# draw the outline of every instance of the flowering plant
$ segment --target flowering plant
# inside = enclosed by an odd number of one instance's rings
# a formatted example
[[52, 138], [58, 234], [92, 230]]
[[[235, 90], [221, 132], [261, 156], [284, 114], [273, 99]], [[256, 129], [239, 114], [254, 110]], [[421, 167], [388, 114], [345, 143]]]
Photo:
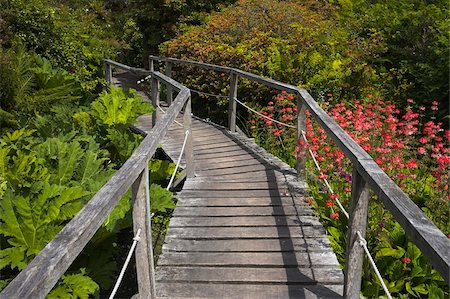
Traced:
[[[329, 93], [322, 103], [322, 108], [365, 150], [372, 156], [374, 160], [410, 197], [435, 223], [447, 235], [450, 231], [450, 226], [448, 217], [449, 199], [448, 188], [450, 157], [448, 142], [450, 138], [450, 130], [445, 130], [442, 123], [436, 121], [434, 115], [439, 109], [437, 101], [429, 109], [417, 105], [410, 98], [406, 102], [406, 108], [401, 109], [390, 102], [369, 94], [366, 98], [349, 102], [338, 102]], [[347, 220], [336, 204], [338, 199], [344, 208], [348, 208], [351, 193], [352, 171], [351, 163], [317, 123], [313, 121], [307, 111], [306, 134], [307, 143], [301, 139], [296, 141], [296, 107], [293, 95], [283, 92], [275, 96], [273, 100], [258, 111], [266, 117], [258, 117], [251, 120], [249, 127], [255, 140], [271, 152], [294, 166], [297, 154], [306, 150], [313, 154], [321, 168], [319, 172], [311, 161], [307, 162], [307, 173], [311, 196], [306, 199], [316, 210], [327, 227], [328, 235], [340, 262], [344, 265], [347, 231]], [[384, 207], [380, 200], [373, 195], [371, 201], [367, 237], [371, 252], [376, 253], [375, 258], [384, 279], [391, 293], [396, 293], [401, 297], [409, 296], [420, 297], [426, 296], [440, 298], [449, 292], [442, 278], [428, 263], [417, 247], [407, 239], [403, 230]], [[383, 294], [380, 283], [368, 267], [364, 267], [363, 282], [363, 294], [370, 297], [377, 297]], [[288, 126], [272, 121], [268, 117], [286, 123]], [[325, 180], [329, 183], [330, 188], [326, 188]]]

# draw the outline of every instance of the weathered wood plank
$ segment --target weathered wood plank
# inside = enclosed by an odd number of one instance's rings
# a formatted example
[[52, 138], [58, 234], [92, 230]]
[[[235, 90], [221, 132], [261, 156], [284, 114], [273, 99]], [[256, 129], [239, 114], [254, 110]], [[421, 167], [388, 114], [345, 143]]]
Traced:
[[292, 198], [288, 197], [272, 198], [268, 197], [252, 198], [244, 197], [246, 198], [193, 198], [177, 197], [177, 206], [204, 207], [231, 207], [235, 206], [237, 207], [252, 206], [250, 207], [259, 206], [288, 206], [294, 204]]
[[277, 190], [281, 189], [284, 193], [288, 191], [287, 187], [284, 183], [278, 182], [255, 182], [251, 183], [245, 182], [241, 183], [235, 182], [203, 182], [187, 181], [184, 186], [182, 190]]
[[234, 198], [241, 197], [275, 197], [290, 196], [289, 190], [287, 189], [269, 190], [187, 190], [182, 192], [182, 197], [212, 197], [210, 198], [218, 197], [225, 198], [230, 197]]
[[327, 251], [332, 252], [330, 242], [326, 236], [322, 235], [317, 235], [312, 238], [302, 237], [303, 238], [275, 239], [232, 239], [222, 240], [204, 239], [200, 240], [182, 239], [166, 239], [166, 242], [163, 246], [163, 251], [192, 252], [265, 252], [296, 251], [305, 251], [309, 252], [316, 251]]
[[338, 298], [342, 298], [342, 286], [338, 285], [291, 285], [235, 284], [225, 284], [191, 283], [162, 283], [158, 292], [158, 296], [167, 297], [174, 299], [183, 298], [240, 298], [244, 299], [265, 298], [278, 299], [293, 298], [297, 299]]
[[166, 238], [198, 239], [245, 239], [268, 238], [285, 238], [308, 237], [313, 237], [320, 234], [324, 235], [325, 231], [323, 227], [319, 226], [307, 226], [303, 227], [297, 226], [283, 226], [266, 226], [262, 227], [250, 226], [243, 226], [231, 227], [227, 226], [221, 227], [193, 227], [189, 226], [181, 227], [173, 227], [166, 233]]
[[303, 226], [315, 226], [322, 229], [322, 224], [318, 221], [317, 217], [311, 216], [287, 216], [289, 217], [281, 216], [268, 216], [238, 217], [240, 216], [232, 217], [201, 217], [197, 216], [195, 217], [173, 217], [170, 223], [171, 227], [224, 227], [228, 226], [235, 227], [255, 226], [260, 227], [271, 226], [292, 226], [296, 227]]
[[173, 266], [171, 267], [160, 267], [158, 270], [158, 282], [175, 282], [198, 283], [244, 283], [277, 284], [285, 284], [288, 280], [290, 284], [302, 284], [324, 283], [337, 284], [342, 283], [342, 271], [334, 267], [314, 268], [247, 268], [225, 267], [220, 268], [214, 267], [179, 267]]
[[277, 169], [278, 168], [268, 165], [251, 165], [247, 166], [243, 165], [245, 166], [238, 166], [230, 168], [219, 169], [209, 170], [199, 170], [197, 173], [202, 176], [206, 175], [211, 176], [223, 176], [228, 175], [241, 174], [240, 178], [241, 177], [242, 177], [250, 175], [256, 171], [268, 171], [266, 172], [272, 171]]
[[252, 267], [297, 267], [302, 266], [309, 267], [313, 266], [317, 267], [332, 266], [339, 267], [335, 254], [331, 252], [280, 252], [225, 252], [217, 253], [203, 252], [199, 253], [195, 252], [170, 253], [163, 253], [160, 257], [158, 261], [159, 266], [206, 266], [229, 267], [237, 267], [241, 266]]
[[220, 207], [185, 207], [179, 206], [174, 212], [175, 216], [239, 216], [284, 216], [303, 215], [307, 215], [312, 214], [312, 210], [305, 208], [297, 211], [294, 207], [290, 206], [282, 207], [275, 206], [271, 207], [230, 207], [226, 208]]

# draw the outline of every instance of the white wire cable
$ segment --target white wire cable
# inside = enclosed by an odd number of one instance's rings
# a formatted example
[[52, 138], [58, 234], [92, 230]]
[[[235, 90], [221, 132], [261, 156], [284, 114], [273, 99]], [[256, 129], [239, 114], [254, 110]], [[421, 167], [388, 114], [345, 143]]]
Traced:
[[[391, 295], [387, 287], [384, 282], [380, 273], [368, 249], [367, 245], [367, 241], [364, 239], [359, 231], [357, 231], [359, 245], [362, 246], [368, 258], [371, 265], [375, 272], [377, 277], [382, 285], [383, 288], [385, 292], [389, 299], [392, 299]], [[320, 166], [311, 149], [308, 147], [309, 152], [312, 158], [317, 169], [321, 172], [321, 170]], [[339, 207], [345, 216], [349, 219], [349, 215], [339, 200], [340, 199], [336, 199], [336, 201]], [[334, 193], [332, 189], [327, 180], [328, 179], [323, 179], [325, 183], [325, 184], [331, 193]], [[307, 139], [304, 131], [302, 131], [302, 136], [305, 141], [306, 145], [308, 145], [308, 141]]]
[[187, 142], [188, 134], [189, 136], [189, 131], [186, 131], [184, 141], [181, 150], [180, 155], [177, 162], [175, 169], [172, 175], [167, 187], [166, 186], [166, 190], [169, 190], [175, 178], [176, 174], [177, 171], [181, 162], [182, 156]]
[[121, 271], [114, 287], [109, 299], [113, 299], [117, 291], [122, 280], [126, 269], [130, 261], [132, 255], [134, 251], [138, 241], [140, 240], [140, 235], [141, 229], [138, 229], [138, 230], [135, 237], [133, 238], [133, 242]]
[[[164, 115], [166, 113], [160, 105], [157, 105], [157, 107]], [[184, 127], [182, 126], [184, 125], [179, 122], [175, 120], [174, 121], [175, 123], [182, 127]]]
[[286, 123], [276, 120], [265, 115], [251, 108], [242, 102], [235, 98], [234, 100], [247, 109], [259, 115], [260, 116], [265, 118], [274, 122], [282, 125], [288, 127], [292, 128], [296, 128], [296, 126], [290, 125]]
[[[312, 151], [308, 146], [308, 149], [311, 156], [317, 169], [318, 169], [320, 173], [322, 171], [320, 166]], [[341, 203], [338, 198], [336, 198], [336, 202], [344, 215], [345, 215], [347, 219], [349, 219], [349, 215]], [[326, 178], [323, 179], [326, 186], [329, 190], [331, 194], [335, 192], [333, 190], [331, 187]], [[306, 145], [309, 145], [309, 144], [304, 131], [301, 132], [301, 133]]]
[[369, 259], [369, 261], [376, 274], [376, 275], [380, 282], [385, 292], [389, 299], [392, 299], [392, 297], [377, 267], [377, 266], [370, 253], [367, 246], [367, 242], [362, 236], [359, 230], [357, 233], [359, 240], [358, 239], [360, 246], [362, 246], [366, 254]]

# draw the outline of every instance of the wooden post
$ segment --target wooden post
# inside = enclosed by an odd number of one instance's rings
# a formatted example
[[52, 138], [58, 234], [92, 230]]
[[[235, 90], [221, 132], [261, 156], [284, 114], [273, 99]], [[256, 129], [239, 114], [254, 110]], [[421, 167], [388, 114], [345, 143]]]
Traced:
[[[172, 104], [173, 98], [173, 92], [172, 87], [170, 84], [166, 84], [166, 90], [167, 94], [166, 98], [167, 104], [170, 106]], [[168, 61], [166, 61], [165, 74], [167, 77], [171, 78], [172, 70], [172, 63]]]
[[185, 148], [186, 171], [187, 178], [194, 178], [195, 176], [194, 162], [193, 145], [192, 119], [191, 114], [192, 110], [191, 105], [191, 97], [185, 102], [183, 119], [184, 125], [184, 133], [189, 132], [188, 135]]
[[302, 135], [302, 131], [306, 133], [306, 106], [304, 105], [300, 95], [297, 95], [297, 145], [300, 150], [296, 153], [297, 157], [296, 169], [297, 171], [297, 177], [298, 181], [307, 183], [306, 182], [305, 162], [306, 158], [306, 143]]
[[110, 88], [110, 84], [111, 85], [113, 84], [112, 75], [112, 69], [110, 64], [106, 62], [104, 62], [105, 78], [107, 82], [107, 87], [106, 87], [109, 92]]
[[362, 236], [365, 237], [367, 225], [367, 220], [369, 200], [369, 189], [367, 184], [354, 166], [353, 168], [352, 181], [352, 189], [350, 207], [350, 217], [348, 225], [348, 237], [346, 255], [346, 259], [344, 283], [344, 298], [360, 298], [361, 282], [361, 275], [363, 263], [364, 251], [360, 243], [359, 245], [357, 232], [359, 231]]
[[237, 99], [238, 76], [236, 73], [232, 72], [231, 71], [230, 82], [229, 104], [228, 119], [228, 125], [229, 129], [232, 133], [236, 131], [236, 103], [235, 99]]
[[135, 235], [138, 229], [145, 233], [141, 234], [139, 242], [137, 243], [135, 255], [138, 286], [139, 298], [156, 298], [155, 285], [154, 262], [153, 258], [152, 239], [151, 224], [149, 202], [150, 198], [149, 189], [149, 176], [148, 167], [147, 165], [143, 171], [132, 185], [133, 213], [133, 230]]
[[154, 61], [152, 57], [153, 56], [149, 56], [149, 69], [152, 73], [154, 70]]
[[158, 107], [159, 105], [160, 84], [157, 78], [153, 76], [152, 75], [151, 82], [151, 95], [152, 105], [154, 106], [154, 110], [152, 114], [152, 127], [154, 127], [156, 123]]

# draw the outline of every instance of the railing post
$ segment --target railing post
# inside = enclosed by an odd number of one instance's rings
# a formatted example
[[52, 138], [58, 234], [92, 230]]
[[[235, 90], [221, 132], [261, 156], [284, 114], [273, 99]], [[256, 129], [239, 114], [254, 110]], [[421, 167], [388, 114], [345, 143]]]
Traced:
[[110, 64], [105, 61], [104, 64], [105, 78], [107, 82], [107, 89], [109, 92], [110, 88], [110, 84], [111, 85], [113, 84], [112, 75], [112, 69]]
[[151, 82], [151, 95], [152, 105], [154, 106], [154, 110], [152, 114], [152, 127], [154, 127], [156, 123], [158, 107], [159, 105], [160, 85], [158, 79], [153, 76], [152, 75]]
[[237, 99], [237, 97], [238, 75], [236, 73], [232, 72], [231, 71], [230, 82], [229, 104], [228, 119], [228, 126], [230, 131], [232, 132], [236, 132], [236, 103], [235, 99]]
[[154, 60], [152, 56], [150, 55], [148, 59], [149, 65], [149, 69], [152, 73], [154, 70]]
[[195, 178], [194, 160], [193, 147], [192, 124], [192, 118], [191, 114], [192, 110], [191, 105], [191, 98], [189, 95], [189, 99], [186, 102], [184, 108], [184, 113], [183, 117], [184, 129], [185, 135], [187, 131], [188, 133], [185, 149], [186, 170], [186, 174], [187, 178]]
[[302, 132], [306, 132], [306, 106], [304, 105], [300, 95], [297, 95], [297, 140], [298, 152], [296, 153], [297, 157], [296, 166], [297, 174], [297, 178], [299, 182], [306, 182], [305, 164], [306, 156], [306, 146], [304, 138], [303, 140]]
[[[173, 92], [172, 87], [170, 84], [166, 84], [166, 91], [167, 93], [166, 98], [167, 104], [170, 106], [172, 104], [173, 98]], [[165, 74], [166, 76], [171, 78], [172, 70], [172, 63], [168, 61], [166, 61], [165, 66]]]
[[361, 275], [363, 263], [364, 252], [358, 241], [359, 239], [357, 232], [359, 231], [362, 236], [365, 237], [367, 225], [367, 220], [369, 200], [369, 189], [367, 183], [353, 166], [352, 183], [352, 190], [349, 214], [348, 233], [344, 282], [344, 298], [360, 298], [361, 282]]
[[133, 184], [132, 187], [133, 211], [133, 230], [136, 235], [138, 228], [142, 231], [139, 242], [137, 243], [135, 256], [138, 285], [139, 298], [156, 298], [154, 264], [153, 255], [150, 210], [149, 174], [148, 165], [145, 168]]

